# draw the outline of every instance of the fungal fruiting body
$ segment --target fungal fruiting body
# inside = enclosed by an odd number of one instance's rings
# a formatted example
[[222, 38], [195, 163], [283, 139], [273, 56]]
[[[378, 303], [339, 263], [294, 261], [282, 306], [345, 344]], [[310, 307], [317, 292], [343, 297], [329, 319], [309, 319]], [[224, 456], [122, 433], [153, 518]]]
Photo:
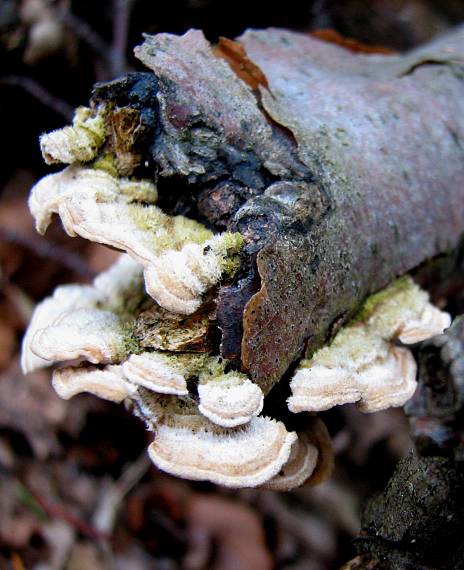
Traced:
[[46, 164], [61, 163], [71, 164], [76, 162], [83, 163], [93, 160], [97, 155], [100, 148], [103, 144], [105, 140], [105, 108], [102, 106], [94, 111], [85, 107], [80, 107], [76, 109], [75, 115], [73, 121], [73, 125], [44, 134], [40, 138], [40, 146]]
[[416, 387], [416, 363], [410, 350], [396, 343], [412, 344], [442, 333], [451, 323], [450, 315], [431, 305], [427, 293], [419, 288], [409, 277], [404, 277], [381, 292], [368, 299], [353, 322], [341, 329], [330, 344], [316, 352], [311, 358], [301, 361], [291, 381], [292, 396], [288, 400], [289, 409], [294, 412], [326, 410], [336, 405], [356, 402], [361, 411], [372, 412], [394, 406], [402, 406], [413, 394]]
[[[221, 357], [221, 333], [216, 317], [218, 289], [238, 278], [244, 245], [253, 241], [253, 236], [230, 232], [216, 234], [197, 221], [181, 215], [170, 215], [157, 205], [158, 191], [154, 180], [127, 177], [127, 167], [122, 174], [107, 135], [110, 130], [105, 106], [92, 109], [79, 108], [72, 126], [41, 136], [41, 147], [46, 163], [66, 163], [63, 171], [43, 177], [32, 189], [29, 204], [38, 232], [45, 233], [55, 213], [69, 236], [78, 236], [123, 251], [117, 262], [88, 285], [67, 285], [57, 288], [54, 294], [37, 305], [22, 345], [22, 365], [24, 372], [59, 363], [53, 374], [53, 386], [60, 397], [68, 399], [84, 391], [116, 403], [127, 401], [155, 436], [147, 452], [158, 467], [180, 477], [209, 481], [232, 487], [262, 486], [269, 489], [286, 490], [328, 477], [332, 465], [330, 439], [321, 421], [308, 415], [306, 430], [290, 431], [281, 418], [263, 414], [265, 391], [233, 363]], [[354, 402], [365, 412], [401, 405], [414, 393], [416, 369], [414, 358], [404, 344], [414, 343], [442, 332], [449, 324], [449, 316], [430, 304], [427, 294], [406, 277], [368, 299], [356, 318], [339, 331], [331, 343], [299, 363], [291, 383], [292, 394], [287, 404], [292, 412], [325, 410], [335, 405]]]

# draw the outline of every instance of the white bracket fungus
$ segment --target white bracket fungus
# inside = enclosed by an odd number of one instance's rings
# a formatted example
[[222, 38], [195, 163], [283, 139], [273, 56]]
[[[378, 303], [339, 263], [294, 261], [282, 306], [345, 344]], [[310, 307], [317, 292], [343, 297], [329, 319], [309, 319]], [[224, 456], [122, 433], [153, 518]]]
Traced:
[[124, 349], [125, 335], [123, 323], [119, 317], [112, 312], [95, 309], [77, 309], [60, 316], [53, 324], [37, 331], [32, 340], [31, 349], [38, 356], [46, 360], [55, 361], [68, 361], [82, 358], [94, 364], [119, 362]]
[[184, 314], [191, 314], [197, 310], [201, 304], [202, 296], [209, 288], [218, 283], [224, 273], [232, 273], [231, 269], [237, 269], [237, 260], [234, 267], [234, 258], [243, 246], [244, 241], [240, 234], [232, 234], [227, 233], [215, 236], [201, 244], [187, 244], [179, 251], [167, 251], [146, 268], [144, 274], [147, 292], [164, 308], [175, 313]]
[[[78, 312], [75, 323], [73, 313], [82, 309], [97, 309], [97, 307], [115, 310], [126, 306], [126, 296], [134, 294], [134, 290], [141, 287], [142, 267], [126, 255], [121, 255], [117, 261], [107, 270], [102, 273], [94, 280], [93, 285], [64, 285], [56, 289], [51, 297], [48, 297], [36, 306], [22, 343], [21, 354], [21, 367], [25, 374], [53, 364], [55, 360], [66, 360], [61, 357], [60, 349], [64, 340], [58, 335], [56, 346], [49, 350], [45, 347], [52, 341], [47, 340], [48, 334], [44, 332], [58, 323], [63, 316], [67, 315], [65, 323], [70, 323], [71, 329], [83, 315]], [[36, 352], [45, 351], [46, 357], [40, 357]], [[52, 356], [53, 350], [57, 351], [58, 359]], [[55, 329], [51, 334], [54, 339], [57, 333]], [[37, 334], [42, 340], [35, 339]], [[116, 317], [111, 320], [115, 321]]]
[[169, 216], [153, 204], [157, 197], [156, 188], [148, 181], [134, 181], [115, 177], [103, 170], [70, 166], [62, 172], [45, 177], [33, 187], [29, 201], [29, 206], [39, 233], [45, 233], [54, 212], [58, 214], [68, 235], [81, 237], [125, 251], [143, 266], [146, 290], [160, 305], [168, 310], [182, 314], [191, 314], [200, 306], [203, 294], [220, 280], [224, 274], [231, 275], [238, 267], [238, 254], [245, 243], [241, 235], [227, 233], [216, 236], [199, 223], [182, 216]]
[[75, 112], [72, 126], [67, 126], [42, 135], [40, 138], [40, 145], [43, 158], [47, 164], [60, 163], [71, 164], [77, 162], [84, 163], [93, 160], [97, 155], [106, 138], [105, 131], [105, 109], [103, 105], [94, 110], [84, 107], [78, 107]]
[[251, 381], [243, 374], [235, 372], [231, 372], [217, 376], [201, 375], [198, 387], [199, 404], [198, 408], [200, 412], [215, 424], [225, 427], [233, 427], [247, 423], [255, 416], [260, 414], [263, 407], [264, 395], [259, 386]]
[[391, 286], [368, 299], [355, 320], [340, 331], [330, 345], [316, 352], [311, 359], [301, 361], [291, 382], [292, 395], [288, 401], [289, 409], [293, 412], [326, 410], [336, 405], [355, 402], [362, 411], [371, 412], [394, 406], [401, 406], [413, 395], [416, 385], [416, 366], [413, 356], [408, 349], [395, 346], [396, 339], [405, 343], [414, 343], [441, 333], [450, 323], [450, 316], [430, 304], [428, 294], [417, 286], [411, 278], [407, 277], [394, 282]]
[[127, 205], [132, 202], [141, 201], [145, 203], [154, 203], [157, 199], [157, 191], [154, 184], [145, 180], [135, 181], [125, 178], [118, 178], [101, 169], [71, 165], [60, 172], [48, 175], [39, 180], [32, 189], [28, 202], [30, 211], [36, 222], [36, 230], [43, 235], [51, 222], [53, 214], [59, 214], [65, 230], [70, 236], [82, 235], [79, 229], [79, 217], [86, 219], [85, 210], [89, 209], [88, 217], [95, 223], [95, 217], [98, 217], [98, 205]]
[[171, 355], [153, 352], [147, 352], [137, 355], [131, 355], [123, 365], [124, 372], [129, 380], [136, 385], [141, 386], [158, 393], [165, 394], [171, 394], [180, 396], [184, 395], [188, 395], [187, 382], [188, 378], [199, 371], [206, 361], [208, 355]]
[[317, 465], [319, 451], [313, 444], [308, 441], [304, 434], [298, 434], [298, 439], [293, 443], [290, 455], [288, 460], [277, 475], [263, 484], [262, 488], [275, 491], [287, 491], [301, 486], [308, 481]]
[[[320, 419], [307, 417], [307, 428], [299, 433], [289, 432], [281, 421], [261, 416], [265, 396], [259, 387], [240, 371], [226, 371], [231, 364], [217, 356], [213, 295], [204, 295], [224, 278], [232, 277], [239, 268], [244, 239], [238, 232], [215, 235], [200, 223], [186, 217], [166, 215], [156, 204], [157, 188], [151, 181], [116, 177], [117, 158], [107, 153], [104, 107], [94, 110], [78, 108], [73, 125], [40, 137], [45, 161], [72, 164], [60, 172], [45, 177], [32, 188], [29, 205], [40, 234], [45, 232], [54, 214], [58, 214], [66, 232], [128, 252], [89, 286], [63, 286], [37, 306], [23, 342], [22, 366], [25, 372], [60, 361], [69, 365], [53, 373], [53, 387], [65, 400], [85, 391], [114, 402], [132, 401], [134, 411], [156, 435], [148, 453], [157, 467], [177, 476], [235, 487], [263, 487], [279, 491], [321, 481], [329, 475], [334, 464], [329, 435]], [[450, 316], [430, 304], [428, 296], [407, 276], [368, 299], [354, 320], [339, 331], [331, 343], [300, 363], [291, 382], [292, 394], [288, 402], [291, 412], [317, 411], [350, 402], [369, 412], [403, 404], [415, 391], [416, 364], [410, 350], [397, 344], [412, 344], [440, 333], [450, 324]], [[71, 368], [68, 362], [78, 359], [88, 363]]]
[[289, 458], [292, 446], [298, 436], [293, 432], [287, 432], [283, 423], [263, 417], [255, 417], [245, 426], [229, 430], [221, 430], [208, 423], [206, 419], [202, 421], [186, 419], [183, 423], [179, 421], [159, 424], [155, 426], [155, 438], [148, 450], [150, 457], [156, 466], [169, 473], [181, 477], [196, 480], [203, 480], [236, 488], [259, 486], [276, 475]]
[[118, 403], [135, 394], [136, 387], [129, 383], [125, 378], [120, 365], [108, 365], [101, 369], [96, 367], [78, 368], [71, 367], [55, 370], [53, 373], [52, 384], [55, 390], [60, 397], [67, 400], [78, 394], [86, 392], [94, 395], [106, 400]]
[[53, 359], [45, 359], [38, 356], [32, 351], [31, 346], [34, 338], [37, 332], [49, 326], [53, 325], [58, 318], [65, 313], [75, 309], [94, 307], [102, 298], [101, 294], [92, 287], [83, 285], [67, 285], [58, 287], [54, 292], [52, 296], [47, 298], [37, 305], [35, 309], [30, 323], [22, 341], [21, 358], [21, 366], [24, 373], [29, 373], [39, 368], [49, 366], [53, 364]]

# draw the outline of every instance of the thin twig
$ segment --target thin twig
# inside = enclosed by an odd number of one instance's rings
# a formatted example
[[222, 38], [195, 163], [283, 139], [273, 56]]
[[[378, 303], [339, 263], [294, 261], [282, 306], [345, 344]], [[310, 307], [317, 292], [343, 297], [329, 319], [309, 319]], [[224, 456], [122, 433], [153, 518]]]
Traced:
[[63, 246], [50, 242], [43, 238], [37, 237], [32, 238], [18, 233], [12, 230], [0, 227], [0, 239], [11, 244], [16, 244], [29, 250], [39, 257], [51, 260], [64, 267], [83, 277], [90, 278], [95, 277], [95, 274], [90, 268], [87, 262], [81, 257]]
[[134, 4], [134, 0], [113, 0], [113, 37], [111, 63], [111, 74], [115, 77], [127, 70], [127, 63], [126, 56], [128, 40], [131, 11]]
[[65, 508], [57, 504], [53, 504], [49, 502], [28, 485], [23, 482], [21, 482], [36, 502], [49, 517], [62, 519], [73, 527], [83, 535], [91, 539], [98, 540], [107, 540], [109, 539], [108, 535], [88, 523], [79, 517], [70, 512]]
[[56, 113], [64, 117], [68, 122], [72, 119], [74, 112], [73, 108], [68, 103], [52, 94], [46, 89], [32, 78], [21, 76], [11, 75], [0, 78], [0, 85], [6, 85], [14, 87], [20, 87], [29, 94], [44, 105], [51, 109]]
[[55, 6], [55, 12], [60, 21], [70, 28], [75, 34], [79, 38], [83, 41], [100, 57], [110, 66], [112, 55], [112, 51], [107, 43], [88, 23], [65, 8], [60, 6]]
[[133, 464], [132, 462], [123, 473], [119, 480], [109, 486], [103, 493], [101, 497], [92, 519], [93, 525], [101, 532], [108, 535], [112, 533], [117, 514], [124, 499], [128, 492], [135, 486], [148, 470], [151, 464], [145, 450], [138, 459]]

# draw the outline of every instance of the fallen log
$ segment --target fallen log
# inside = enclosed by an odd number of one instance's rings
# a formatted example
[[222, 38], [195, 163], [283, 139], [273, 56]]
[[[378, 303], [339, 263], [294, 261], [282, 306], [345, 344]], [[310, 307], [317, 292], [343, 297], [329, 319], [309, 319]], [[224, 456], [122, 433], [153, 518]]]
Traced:
[[[315, 412], [353, 401], [367, 413], [404, 404], [415, 392], [417, 364], [408, 346], [443, 332], [452, 317], [431, 304], [428, 294], [409, 277], [395, 278], [426, 264], [428, 276], [447, 273], [462, 258], [455, 252], [464, 230], [464, 32], [464, 28], [406, 56], [364, 55], [307, 36], [276, 30], [248, 32], [236, 42], [223, 40], [213, 48], [197, 30], [180, 37], [164, 34], [148, 37], [135, 53], [154, 73], [134, 73], [96, 87], [89, 108], [78, 108], [71, 126], [41, 136], [43, 159], [70, 165], [42, 179], [33, 188], [29, 202], [38, 232], [45, 233], [53, 214], [58, 214], [66, 232], [128, 252], [90, 284], [61, 286], [37, 307], [23, 342], [23, 371], [63, 363], [53, 374], [53, 387], [63, 399], [85, 391], [115, 402], [126, 401], [156, 435], [148, 451], [155, 465], [175, 475], [237, 487], [259, 486], [283, 491], [328, 477], [333, 463], [329, 435], [321, 421], [288, 413]], [[440, 256], [448, 258], [444, 268], [427, 262]]]
[[235, 42], [224, 41], [214, 50], [198, 30], [180, 37], [164, 34], [148, 37], [135, 53], [155, 76], [133, 75], [95, 89], [94, 101], [112, 101], [118, 109], [137, 109], [145, 132], [129, 151], [148, 163], [148, 175], [158, 180], [161, 201], [173, 210], [199, 219], [215, 229], [239, 230], [248, 242], [242, 254], [242, 269], [234, 283], [222, 287], [219, 293], [218, 320], [222, 331], [221, 354], [237, 363], [267, 391], [280, 379], [292, 362], [304, 353], [311, 354], [353, 314], [365, 297], [425, 261], [455, 248], [464, 229], [464, 32], [462, 28], [406, 55], [362, 55], [305, 35], [278, 30], [249, 31]]

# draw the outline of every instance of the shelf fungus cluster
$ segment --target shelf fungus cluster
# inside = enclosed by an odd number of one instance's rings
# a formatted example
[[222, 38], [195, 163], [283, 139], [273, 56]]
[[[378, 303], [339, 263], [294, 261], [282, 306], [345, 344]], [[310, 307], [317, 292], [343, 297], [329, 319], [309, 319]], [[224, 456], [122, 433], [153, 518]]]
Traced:
[[[122, 251], [117, 262], [88, 285], [62, 285], [36, 308], [22, 344], [23, 372], [53, 365], [53, 387], [65, 400], [85, 391], [116, 403], [125, 402], [155, 435], [148, 452], [155, 465], [173, 475], [235, 487], [261, 487], [278, 491], [320, 482], [331, 472], [332, 454], [327, 429], [314, 413], [354, 401], [367, 413], [403, 404], [415, 392], [416, 364], [408, 346], [443, 332], [451, 317], [431, 304], [427, 293], [408, 277], [396, 278], [451, 245], [407, 225], [395, 227], [399, 251], [392, 255], [390, 228], [375, 214], [376, 241], [367, 235], [369, 216], [387, 192], [365, 200], [373, 185], [355, 181], [360, 190], [338, 195], [338, 178], [317, 168], [303, 151], [308, 140], [296, 130], [293, 116], [308, 117], [314, 112], [298, 112], [285, 102], [284, 86], [272, 96], [272, 64], [264, 74], [245, 55], [244, 48], [231, 42], [214, 52], [199, 31], [177, 38], [164, 34], [151, 38], [135, 53], [156, 73], [137, 73], [96, 88], [90, 107], [77, 109], [73, 125], [40, 137], [45, 162], [64, 165], [62, 170], [44, 177], [32, 188], [29, 205], [39, 233], [44, 233], [56, 214], [69, 236], [78, 236]], [[302, 42], [294, 58], [312, 50], [325, 50], [314, 40], [288, 34], [274, 43], [271, 55]], [[281, 32], [271, 31], [262, 36], [249, 34], [243, 40], [257, 59], [267, 40]], [[366, 226], [344, 219], [360, 195]], [[357, 163], [347, 157], [347, 173], [356, 173]], [[288, 107], [284, 122], [279, 126], [279, 111]], [[262, 103], [257, 105], [256, 90], [261, 89]], [[362, 83], [360, 97], [370, 92]], [[278, 382], [282, 389], [267, 395]], [[296, 141], [287, 135], [293, 127]], [[330, 339], [335, 323], [339, 331]], [[277, 405], [275, 394], [284, 394]], [[414, 243], [407, 242], [415, 231]]]

